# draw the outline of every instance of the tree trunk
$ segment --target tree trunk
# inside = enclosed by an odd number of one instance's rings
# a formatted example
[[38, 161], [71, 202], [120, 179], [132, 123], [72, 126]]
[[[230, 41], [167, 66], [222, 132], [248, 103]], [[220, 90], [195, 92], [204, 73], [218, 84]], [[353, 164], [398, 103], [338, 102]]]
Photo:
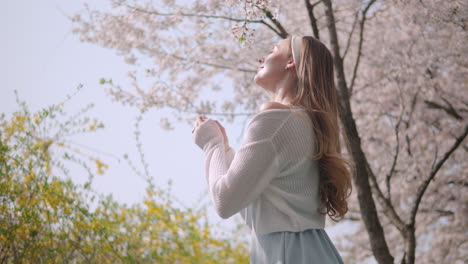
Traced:
[[327, 23], [334, 60], [335, 72], [337, 80], [337, 86], [339, 97], [340, 117], [343, 124], [345, 133], [349, 139], [349, 150], [356, 165], [356, 170], [353, 178], [357, 191], [357, 196], [359, 203], [362, 218], [369, 237], [373, 254], [378, 263], [383, 264], [393, 264], [394, 259], [389, 250], [386, 242], [383, 229], [379, 220], [369, 181], [367, 162], [365, 155], [362, 150], [360, 138], [357, 131], [356, 124], [351, 111], [350, 100], [343, 67], [343, 62], [340, 55], [339, 46], [332, 6], [331, 0], [324, 0]]
[[408, 264], [414, 264], [415, 260], [416, 239], [415, 234], [415, 230], [414, 226], [407, 226], [407, 230], [405, 240], [405, 263]]

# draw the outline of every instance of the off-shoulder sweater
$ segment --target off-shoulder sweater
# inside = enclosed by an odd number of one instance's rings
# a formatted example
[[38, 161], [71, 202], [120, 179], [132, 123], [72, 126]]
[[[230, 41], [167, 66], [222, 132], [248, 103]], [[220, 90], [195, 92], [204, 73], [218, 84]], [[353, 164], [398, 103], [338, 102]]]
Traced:
[[320, 202], [319, 191], [319, 172], [317, 162], [311, 159], [315, 146], [312, 125], [305, 109], [268, 109], [254, 115], [250, 120], [244, 132], [244, 136], [237, 152], [231, 149], [226, 153], [222, 131], [213, 119], [208, 119], [198, 126], [192, 134], [194, 141], [203, 151], [205, 155], [205, 176], [211, 199], [218, 214], [221, 218], [226, 219], [239, 213], [250, 228], [258, 234], [263, 234], [280, 231], [289, 231], [298, 232], [308, 229], [319, 229], [325, 227], [325, 216], [316, 212]]

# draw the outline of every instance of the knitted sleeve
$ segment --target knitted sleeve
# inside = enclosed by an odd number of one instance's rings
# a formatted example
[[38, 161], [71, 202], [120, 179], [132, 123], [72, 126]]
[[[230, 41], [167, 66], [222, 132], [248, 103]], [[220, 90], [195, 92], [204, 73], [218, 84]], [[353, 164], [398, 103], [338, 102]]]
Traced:
[[205, 152], [205, 175], [210, 195], [215, 207], [216, 211], [221, 218], [226, 219], [239, 212], [258, 197], [267, 186], [273, 178], [279, 174], [278, 156], [274, 144], [272, 143], [274, 135], [284, 123], [284, 116], [275, 115], [275, 112], [264, 111], [254, 116], [247, 127], [246, 134], [238, 150], [233, 157], [231, 163], [226, 155], [233, 155], [225, 152], [221, 130], [213, 120], [209, 119], [203, 123], [195, 130], [194, 135], [195, 141], [200, 148]]
[[[233, 159], [235, 155], [235, 150], [231, 147], [229, 151], [225, 154], [227, 154], [226, 157], [227, 166], [229, 167], [232, 162]], [[246, 218], [245, 220], [246, 214], [245, 212], [246, 208], [244, 208], [240, 210], [239, 213], [244, 222], [245, 224], [246, 222]]]

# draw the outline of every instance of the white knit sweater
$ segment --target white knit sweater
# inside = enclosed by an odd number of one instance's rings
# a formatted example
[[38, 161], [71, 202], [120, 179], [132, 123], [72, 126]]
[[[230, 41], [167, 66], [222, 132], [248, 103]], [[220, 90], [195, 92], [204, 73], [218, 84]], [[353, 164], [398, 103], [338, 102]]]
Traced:
[[226, 219], [239, 212], [246, 224], [257, 234], [263, 234], [280, 231], [289, 231], [298, 232], [308, 229], [320, 229], [325, 227], [325, 216], [316, 212], [320, 202], [318, 189], [319, 173], [316, 161], [312, 161], [310, 157], [315, 147], [311, 122], [304, 109], [269, 109], [255, 114], [251, 119], [246, 128], [245, 135], [237, 152], [232, 149], [225, 151], [222, 132], [214, 120], [208, 119], [198, 126], [193, 133], [194, 142], [205, 152], [205, 174], [211, 198], [216, 210], [220, 217]]

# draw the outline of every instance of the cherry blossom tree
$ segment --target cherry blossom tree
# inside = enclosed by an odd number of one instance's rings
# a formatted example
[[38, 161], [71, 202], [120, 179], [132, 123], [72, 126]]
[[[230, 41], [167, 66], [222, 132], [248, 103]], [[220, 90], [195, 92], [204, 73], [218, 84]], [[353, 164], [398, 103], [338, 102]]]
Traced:
[[[467, 145], [465, 139], [468, 132], [467, 62], [467, 2], [459, 0], [447, 1], [433, 0], [415, 1], [339, 0], [295, 1], [261, 0], [197, 1], [181, 4], [174, 1], [143, 1], [111, 0], [112, 8], [108, 10], [87, 9], [86, 13], [73, 15], [74, 31], [81, 40], [118, 51], [133, 69], [129, 71], [131, 89], [113, 83], [111, 78], [101, 80], [113, 100], [138, 107], [142, 112], [152, 109], [171, 109], [173, 114], [161, 118], [161, 128], [172, 129], [171, 123], [185, 121], [191, 126], [196, 115], [212, 115], [229, 122], [255, 113], [259, 103], [269, 99], [252, 81], [260, 58], [278, 40], [292, 34], [311, 35], [323, 41], [333, 53], [342, 127], [349, 141], [342, 152], [355, 163], [353, 194], [350, 198], [350, 209], [344, 221], [356, 223], [358, 227], [356, 234], [341, 237], [338, 247], [347, 263], [361, 263], [367, 260], [383, 263], [460, 263], [466, 260], [468, 244], [465, 238], [467, 234]], [[232, 92], [232, 97], [220, 99], [219, 90]]]

